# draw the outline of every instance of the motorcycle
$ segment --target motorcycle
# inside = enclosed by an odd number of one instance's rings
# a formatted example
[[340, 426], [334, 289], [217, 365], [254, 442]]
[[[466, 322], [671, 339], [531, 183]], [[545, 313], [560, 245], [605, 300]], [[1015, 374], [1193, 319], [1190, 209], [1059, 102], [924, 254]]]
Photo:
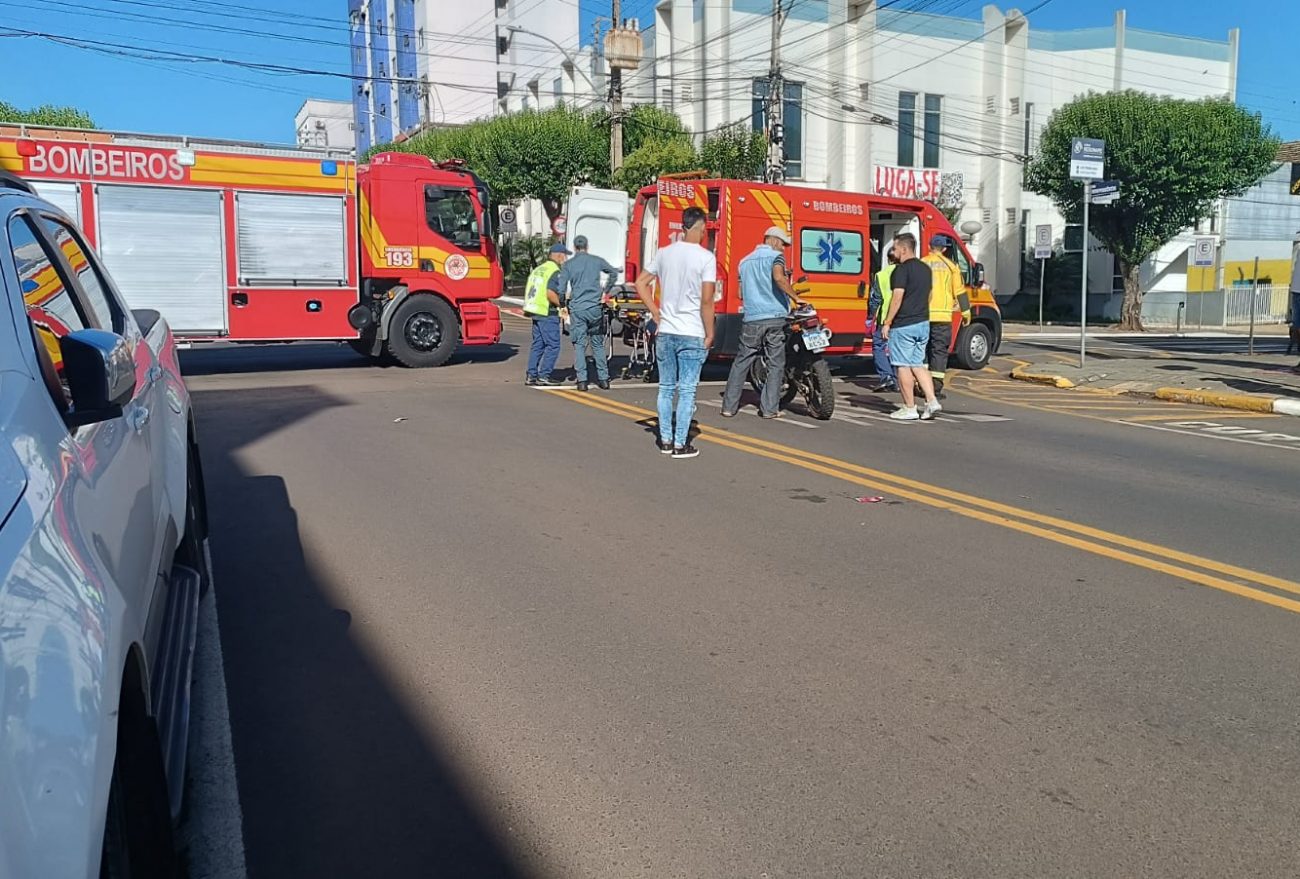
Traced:
[[[829, 420], [834, 413], [835, 397], [829, 365], [821, 353], [830, 345], [832, 331], [822, 321], [811, 304], [802, 304], [785, 318], [786, 355], [780, 403], [783, 408], [801, 394], [809, 410], [818, 420]], [[752, 365], [749, 378], [752, 386], [761, 394], [767, 376], [769, 362], [765, 354], [761, 352]]]

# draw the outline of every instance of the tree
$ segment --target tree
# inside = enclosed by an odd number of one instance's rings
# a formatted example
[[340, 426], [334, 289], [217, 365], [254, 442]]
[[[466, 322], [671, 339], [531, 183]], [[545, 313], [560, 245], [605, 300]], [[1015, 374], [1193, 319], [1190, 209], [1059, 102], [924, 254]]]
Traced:
[[27, 110], [23, 110], [6, 102], [0, 101], [0, 122], [17, 123], [44, 126], [92, 129], [96, 127], [89, 114], [84, 111], [68, 106], [41, 105]]
[[1140, 265], [1175, 236], [1210, 214], [1217, 200], [1242, 194], [1275, 167], [1278, 141], [1258, 114], [1249, 113], [1226, 99], [1183, 100], [1127, 91], [1083, 96], [1055, 111], [1044, 128], [1037, 153], [1026, 168], [1026, 188], [1051, 198], [1068, 222], [1082, 222], [1083, 183], [1069, 179], [1070, 146], [1073, 137], [1101, 138], [1106, 141], [1106, 176], [1121, 183], [1121, 198], [1115, 204], [1090, 208], [1090, 231], [1119, 261], [1125, 289], [1120, 328], [1142, 330]]
[[683, 137], [648, 141], [625, 157], [624, 165], [614, 177], [613, 185], [633, 195], [644, 186], [652, 182], [661, 174], [694, 170], [699, 167], [699, 160], [690, 139]]
[[713, 177], [744, 180], [761, 179], [768, 151], [766, 139], [762, 133], [753, 131], [745, 123], [733, 123], [705, 137], [700, 149], [700, 163]]

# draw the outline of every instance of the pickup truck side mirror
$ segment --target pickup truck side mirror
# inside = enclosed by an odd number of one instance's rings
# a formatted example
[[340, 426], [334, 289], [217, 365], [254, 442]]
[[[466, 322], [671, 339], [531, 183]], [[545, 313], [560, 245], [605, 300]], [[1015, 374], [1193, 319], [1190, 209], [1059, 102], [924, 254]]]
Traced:
[[125, 404], [131, 400], [136, 388], [135, 363], [126, 339], [116, 334], [101, 329], [85, 329], [67, 335], [60, 340], [64, 374], [71, 396], [71, 410], [65, 418], [71, 427], [97, 423], [121, 416]]

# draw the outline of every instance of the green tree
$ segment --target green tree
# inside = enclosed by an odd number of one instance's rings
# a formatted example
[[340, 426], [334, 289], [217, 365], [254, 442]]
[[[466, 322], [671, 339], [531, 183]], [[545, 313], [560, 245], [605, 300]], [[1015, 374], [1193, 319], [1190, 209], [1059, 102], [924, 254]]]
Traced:
[[767, 143], [763, 133], [752, 131], [745, 123], [733, 123], [704, 138], [700, 150], [700, 163], [713, 176], [718, 178], [747, 180], [752, 179], [761, 179], [767, 155]]
[[623, 166], [614, 177], [613, 185], [634, 195], [638, 190], [654, 181], [660, 174], [690, 171], [699, 167], [698, 157], [690, 140], [685, 137], [646, 141], [636, 150], [625, 157]]
[[19, 123], [45, 126], [92, 129], [96, 127], [90, 115], [84, 111], [68, 106], [43, 105], [24, 110], [6, 102], [0, 101], [0, 122]]
[[1051, 198], [1069, 223], [1082, 221], [1083, 184], [1068, 177], [1072, 137], [1100, 138], [1106, 141], [1106, 176], [1121, 183], [1121, 198], [1115, 204], [1090, 208], [1090, 232], [1118, 258], [1125, 289], [1120, 326], [1125, 329], [1141, 329], [1142, 294], [1139, 275], [1141, 264], [1172, 238], [1210, 214], [1217, 200], [1242, 194], [1275, 167], [1278, 141], [1258, 114], [1249, 113], [1226, 99], [1183, 100], [1130, 91], [1082, 96], [1053, 112], [1043, 132], [1037, 152], [1026, 169], [1026, 188]]

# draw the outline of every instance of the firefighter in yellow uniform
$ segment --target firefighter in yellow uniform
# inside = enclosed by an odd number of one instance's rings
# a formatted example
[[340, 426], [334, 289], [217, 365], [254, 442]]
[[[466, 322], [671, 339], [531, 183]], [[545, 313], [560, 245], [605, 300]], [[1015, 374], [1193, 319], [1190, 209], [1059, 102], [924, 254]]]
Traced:
[[954, 313], [961, 311], [963, 327], [970, 319], [967, 302], [964, 277], [959, 267], [947, 253], [955, 244], [948, 235], [934, 235], [930, 242], [931, 248], [922, 261], [931, 268], [933, 278], [929, 306], [930, 331], [927, 352], [927, 360], [937, 396], [942, 392], [951, 345]]

